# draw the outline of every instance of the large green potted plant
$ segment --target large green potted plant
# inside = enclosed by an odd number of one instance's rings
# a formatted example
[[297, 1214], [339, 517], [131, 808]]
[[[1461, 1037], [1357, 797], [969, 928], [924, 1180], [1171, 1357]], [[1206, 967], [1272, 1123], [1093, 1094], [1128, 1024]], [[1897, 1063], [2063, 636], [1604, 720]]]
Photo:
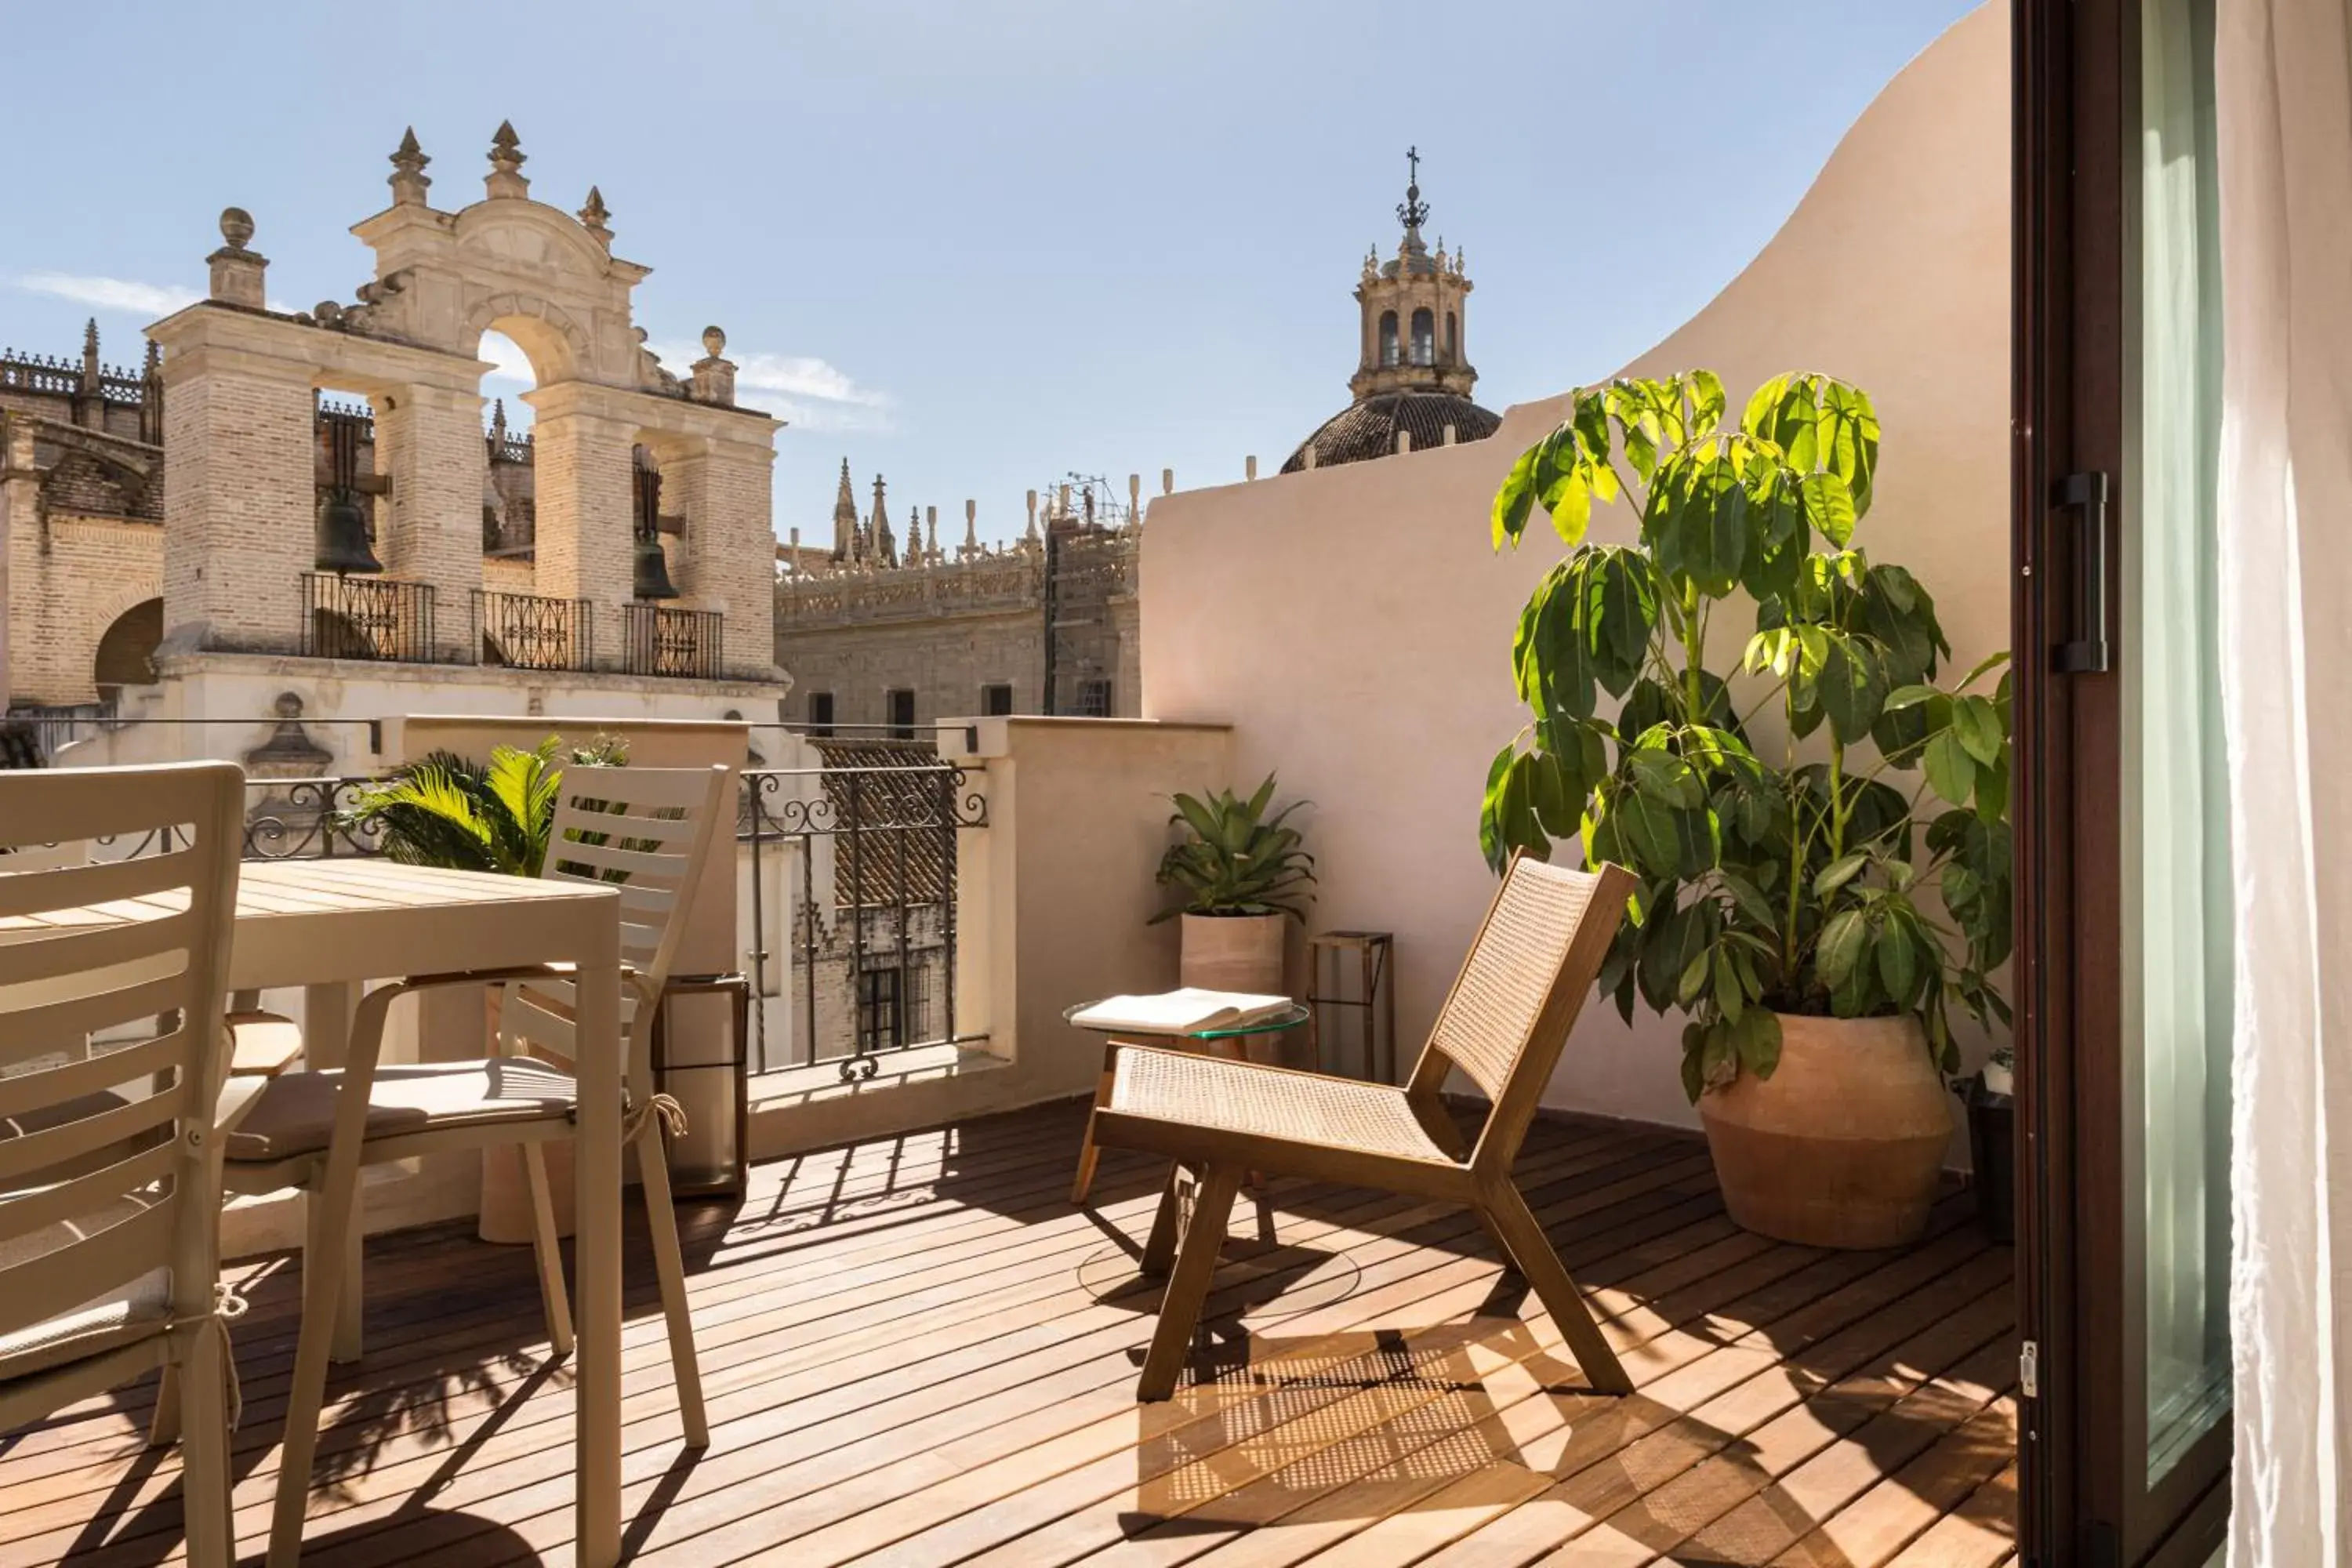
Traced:
[[[401, 863], [531, 877], [540, 876], [551, 833], [562, 769], [563, 742], [552, 735], [530, 751], [496, 745], [485, 765], [446, 752], [432, 752], [378, 784], [361, 788], [350, 811], [339, 814], [334, 827], [344, 836], [375, 840], [386, 858]], [[627, 763], [625, 742], [604, 736], [568, 753], [572, 766], [620, 766]]]
[[[1782, 374], [1759, 387], [1734, 425], [1717, 376], [1702, 371], [1580, 391], [1565, 423], [1517, 458], [1493, 505], [1494, 544], [1518, 544], [1540, 508], [1569, 549], [1525, 605], [1513, 650], [1517, 683], [1532, 720], [1491, 763], [1481, 819], [1484, 852], [1498, 867], [1515, 848], [1626, 864], [1642, 881], [1599, 982], [1630, 1022], [1636, 1005], [1684, 1014], [1682, 1084], [1701, 1112], [1730, 1213], [1751, 1229], [1820, 1245], [1884, 1246], [1923, 1227], [1952, 1125], [1942, 1074], [1958, 1067], [1951, 1010], [2001, 1025], [2009, 1009], [1989, 978], [2011, 950], [2009, 683], [2000, 654], [1952, 680], [1941, 669], [1950, 652], [1927, 588], [1900, 566], [1871, 560], [1854, 542], [1873, 499], [1880, 426], [1862, 389], [1816, 374]], [[1641, 521], [1634, 544], [1586, 542], [1592, 508], [1623, 499]]]
[[1277, 783], [1271, 773], [1249, 798], [1225, 788], [1198, 795], [1176, 793], [1171, 825], [1181, 829], [1181, 837], [1164, 853], [1157, 880], [1177, 891], [1179, 900], [1152, 918], [1154, 922], [1181, 917], [1180, 978], [1185, 986], [1261, 994], [1284, 994], [1285, 921], [1305, 919], [1299, 903], [1315, 879], [1313, 857], [1304, 849], [1302, 834], [1286, 821], [1305, 802], [1293, 802], [1268, 815]]

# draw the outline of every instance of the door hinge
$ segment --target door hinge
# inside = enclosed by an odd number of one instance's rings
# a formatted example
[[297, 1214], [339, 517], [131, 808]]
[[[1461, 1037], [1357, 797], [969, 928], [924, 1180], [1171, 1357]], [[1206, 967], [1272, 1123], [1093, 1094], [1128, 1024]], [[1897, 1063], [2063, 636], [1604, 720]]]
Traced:
[[2024, 1398], [2039, 1398], [2039, 1350], [2037, 1342], [2029, 1340], [2022, 1342], [2020, 1352], [2018, 1373], [2021, 1394]]

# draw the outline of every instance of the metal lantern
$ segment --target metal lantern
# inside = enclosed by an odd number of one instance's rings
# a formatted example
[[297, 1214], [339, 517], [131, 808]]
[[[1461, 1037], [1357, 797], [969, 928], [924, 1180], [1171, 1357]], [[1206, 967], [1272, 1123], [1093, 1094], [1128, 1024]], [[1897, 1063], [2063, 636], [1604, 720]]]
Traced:
[[633, 570], [633, 596], [640, 600], [670, 600], [680, 596], [668, 576], [665, 552], [658, 538], [660, 474], [649, 465], [641, 463], [635, 470], [636, 510]]
[[351, 574], [377, 574], [384, 570], [371, 548], [369, 514], [356, 489], [357, 429], [354, 421], [332, 417], [328, 423], [332, 482], [317, 512], [314, 524], [314, 569], [340, 576]]

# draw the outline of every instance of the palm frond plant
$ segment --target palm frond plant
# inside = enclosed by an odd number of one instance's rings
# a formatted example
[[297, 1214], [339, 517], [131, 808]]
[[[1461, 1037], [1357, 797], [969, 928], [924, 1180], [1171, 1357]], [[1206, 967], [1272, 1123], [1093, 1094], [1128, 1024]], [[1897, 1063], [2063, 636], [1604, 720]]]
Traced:
[[351, 809], [337, 816], [338, 831], [377, 839], [386, 858], [405, 864], [531, 877], [539, 877], [548, 850], [563, 766], [618, 766], [626, 763], [626, 743], [609, 737], [566, 752], [561, 739], [551, 736], [529, 752], [505, 745], [495, 747], [485, 765], [444, 751], [432, 752], [383, 783], [360, 790]]
[[[1686, 1014], [1681, 1079], [1692, 1101], [1747, 1072], [1769, 1079], [1780, 1059], [1782, 1016], [1916, 1018], [1944, 1072], [1958, 1066], [1950, 1010], [2004, 1024], [2010, 1009], [1989, 977], [2011, 952], [2010, 689], [2002, 654], [1950, 680], [1940, 668], [1951, 652], [1928, 589], [1901, 566], [1873, 561], [1853, 540], [1872, 502], [1881, 429], [1864, 390], [1819, 374], [1781, 374], [1760, 387], [1731, 425], [1721, 379], [1704, 370], [1659, 380], [1623, 380], [1577, 394], [1568, 420], [1518, 458], [1494, 501], [1494, 545], [1518, 544], [1540, 505], [1570, 552], [1548, 573], [1521, 612], [1512, 659], [1530, 721], [1491, 763], [1480, 821], [1483, 852], [1498, 868], [1516, 848], [1544, 856], [1559, 841], [1588, 862], [1618, 861], [1643, 879], [1600, 982], [1630, 1023], [1636, 1005]], [[1586, 542], [1593, 506], [1622, 497], [1641, 519], [1635, 544]]]
[[1187, 829], [1184, 837], [1167, 850], [1157, 873], [1160, 884], [1176, 889], [1180, 900], [1153, 917], [1154, 924], [1184, 914], [1218, 917], [1286, 915], [1304, 922], [1303, 900], [1311, 900], [1315, 858], [1304, 849], [1301, 832], [1286, 825], [1290, 815], [1309, 803], [1295, 800], [1268, 816], [1277, 782], [1271, 773], [1253, 795], [1244, 799], [1228, 788], [1198, 796], [1179, 792], [1171, 798], [1176, 809], [1170, 822]]

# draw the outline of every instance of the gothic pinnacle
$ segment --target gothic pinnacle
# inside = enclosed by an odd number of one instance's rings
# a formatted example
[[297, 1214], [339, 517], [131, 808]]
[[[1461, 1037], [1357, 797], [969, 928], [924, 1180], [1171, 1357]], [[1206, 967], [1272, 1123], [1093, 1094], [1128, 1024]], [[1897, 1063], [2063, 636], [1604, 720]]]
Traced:
[[600, 187], [592, 184], [585, 203], [576, 215], [583, 226], [601, 242], [609, 245], [613, 235], [608, 223], [611, 214], [601, 195]]
[[412, 126], [405, 129], [400, 143], [389, 159], [395, 172], [387, 179], [394, 194], [395, 203], [422, 203], [431, 182], [423, 171], [432, 160], [422, 151]]

